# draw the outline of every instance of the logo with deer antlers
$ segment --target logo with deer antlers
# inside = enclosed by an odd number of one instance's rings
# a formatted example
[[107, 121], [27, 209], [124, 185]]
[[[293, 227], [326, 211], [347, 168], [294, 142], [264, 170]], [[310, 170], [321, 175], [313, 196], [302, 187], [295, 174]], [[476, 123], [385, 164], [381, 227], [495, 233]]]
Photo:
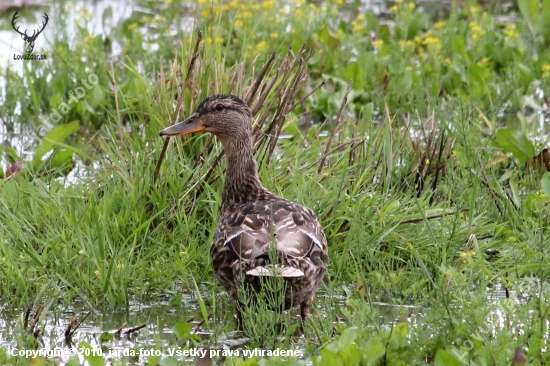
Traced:
[[38, 29], [34, 30], [32, 35], [29, 36], [26, 29], [24, 33], [19, 30], [20, 26], [16, 26], [16, 22], [19, 17], [18, 15], [18, 11], [12, 16], [12, 21], [11, 23], [15, 31], [20, 34], [25, 43], [25, 48], [27, 53], [32, 53], [37, 37], [41, 34], [45, 27], [48, 23], [49, 18], [46, 12], [43, 17], [46, 20], [42, 22], [42, 29], [38, 30]]

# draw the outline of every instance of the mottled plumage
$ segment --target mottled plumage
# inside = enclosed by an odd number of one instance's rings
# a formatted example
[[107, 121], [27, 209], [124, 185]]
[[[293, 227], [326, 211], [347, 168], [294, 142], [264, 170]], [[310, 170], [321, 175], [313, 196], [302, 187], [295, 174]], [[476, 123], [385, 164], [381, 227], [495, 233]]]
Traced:
[[[194, 114], [186, 120], [162, 131], [160, 135], [177, 135], [204, 131], [211, 132], [219, 138], [223, 145], [227, 161], [226, 176], [219, 219], [211, 249], [211, 258], [217, 278], [233, 300], [238, 301], [237, 286], [250, 286], [256, 291], [260, 291], [260, 277], [278, 275], [286, 280], [285, 309], [300, 305], [302, 318], [306, 317], [313, 298], [324, 276], [328, 262], [327, 240], [313, 210], [272, 194], [262, 186], [257, 173], [257, 164], [253, 155], [252, 116], [249, 109], [240, 98], [230, 95], [214, 95], [202, 101]], [[276, 244], [276, 251], [270, 247]], [[271, 262], [276, 257], [276, 263]]]

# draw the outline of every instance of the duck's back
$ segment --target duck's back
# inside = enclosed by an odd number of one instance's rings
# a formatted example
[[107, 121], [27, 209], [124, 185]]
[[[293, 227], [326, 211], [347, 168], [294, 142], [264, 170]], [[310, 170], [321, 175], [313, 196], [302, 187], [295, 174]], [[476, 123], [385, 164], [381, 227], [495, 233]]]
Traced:
[[268, 253], [271, 244], [276, 243], [278, 250], [288, 256], [298, 258], [308, 257], [315, 265], [322, 265], [324, 261], [321, 257], [321, 252], [326, 246], [326, 237], [312, 210], [308, 208], [278, 197], [236, 205], [221, 215], [213, 242], [223, 241], [223, 245], [229, 247], [242, 259], [254, 259]]
[[270, 255], [273, 255], [272, 245], [276, 245], [276, 254], [279, 260], [279, 275], [283, 277], [308, 277], [306, 282], [311, 282], [310, 291], [315, 291], [324, 274], [328, 262], [327, 243], [324, 232], [313, 211], [306, 207], [276, 196], [242, 204], [234, 204], [225, 208], [220, 217], [215, 234], [211, 253], [215, 271], [225, 289], [234, 297], [235, 278], [234, 273], [236, 265], [249, 276], [259, 276], [270, 275]]

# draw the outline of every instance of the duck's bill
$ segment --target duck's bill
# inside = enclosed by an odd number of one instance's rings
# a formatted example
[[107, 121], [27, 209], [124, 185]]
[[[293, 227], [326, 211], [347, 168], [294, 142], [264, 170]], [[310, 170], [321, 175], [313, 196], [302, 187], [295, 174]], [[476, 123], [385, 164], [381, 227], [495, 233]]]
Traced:
[[201, 132], [205, 131], [205, 127], [202, 125], [199, 114], [195, 113], [185, 120], [174, 125], [164, 129], [160, 131], [160, 136], [175, 136]]

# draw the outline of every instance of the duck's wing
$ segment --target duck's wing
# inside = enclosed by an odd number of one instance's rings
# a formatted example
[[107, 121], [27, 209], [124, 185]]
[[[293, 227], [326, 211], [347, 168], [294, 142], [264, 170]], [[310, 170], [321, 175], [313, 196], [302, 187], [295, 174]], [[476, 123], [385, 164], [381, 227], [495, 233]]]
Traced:
[[288, 257], [299, 258], [309, 258], [314, 265], [324, 266], [328, 263], [327, 246], [326, 236], [313, 211], [308, 208], [278, 197], [271, 199], [248, 203], [237, 208], [222, 216], [217, 228], [215, 236], [215, 242], [223, 241], [223, 245], [230, 247], [233, 252], [242, 259], [252, 259], [268, 255], [271, 245], [276, 243], [278, 252]]

